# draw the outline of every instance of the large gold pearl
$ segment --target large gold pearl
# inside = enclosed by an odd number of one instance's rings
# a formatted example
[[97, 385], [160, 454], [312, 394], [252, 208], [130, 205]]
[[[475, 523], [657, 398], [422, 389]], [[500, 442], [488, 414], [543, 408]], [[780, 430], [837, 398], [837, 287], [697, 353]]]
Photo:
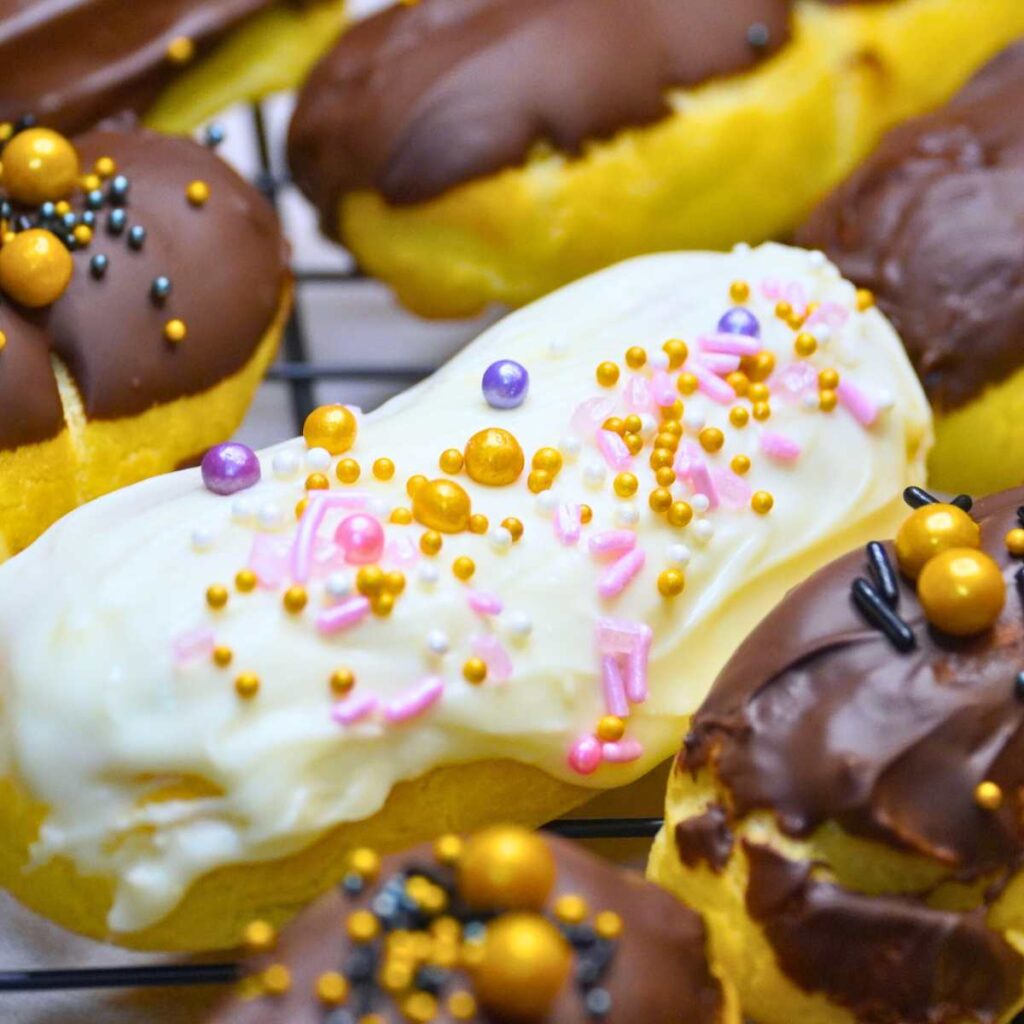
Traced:
[[472, 972], [478, 1002], [501, 1019], [521, 1024], [546, 1020], [571, 971], [572, 951], [567, 941], [555, 926], [539, 915], [516, 913], [499, 917], [488, 926], [481, 961]]
[[467, 474], [476, 482], [488, 486], [506, 486], [515, 482], [523, 472], [525, 465], [525, 456], [517, 439], [509, 431], [499, 428], [487, 428], [473, 435], [465, 447], [465, 466]]
[[79, 162], [77, 152], [69, 141], [57, 132], [44, 128], [35, 128], [18, 133], [3, 150], [3, 183], [8, 194], [15, 201], [34, 206], [49, 201], [58, 201], [70, 194], [79, 177]]
[[67, 249], [55, 235], [43, 229], [31, 229], [17, 234], [0, 249], [0, 287], [10, 298], [26, 307], [37, 308], [49, 305], [61, 296], [70, 282], [73, 270], [72, 258]]
[[954, 548], [934, 557], [925, 565], [918, 580], [918, 595], [928, 620], [941, 631], [956, 636], [971, 636], [989, 629], [999, 617], [1006, 600], [1006, 585], [999, 565], [984, 552], [971, 548]]
[[430, 529], [449, 534], [464, 532], [468, 528], [471, 511], [471, 502], [468, 494], [460, 485], [450, 480], [438, 479], [426, 483], [418, 487], [412, 498], [413, 514], [417, 521]]
[[522, 828], [513, 826], [499, 826], [480, 832], [467, 841], [459, 869], [459, 884], [462, 897], [471, 907], [483, 909], [522, 910], [540, 910], [544, 905], [555, 883], [557, 870], [553, 854], [541, 837]]
[[343, 405], [335, 404], [322, 406], [311, 412], [304, 423], [303, 432], [304, 439], [310, 448], [324, 448], [333, 456], [339, 455], [351, 449], [355, 442], [358, 431], [358, 423], [353, 413]]
[[953, 505], [939, 503], [922, 506], [915, 511], [902, 523], [894, 545], [901, 570], [911, 579], [916, 579], [928, 561], [935, 556], [954, 548], [976, 548], [980, 546], [980, 530], [976, 522], [964, 511]]

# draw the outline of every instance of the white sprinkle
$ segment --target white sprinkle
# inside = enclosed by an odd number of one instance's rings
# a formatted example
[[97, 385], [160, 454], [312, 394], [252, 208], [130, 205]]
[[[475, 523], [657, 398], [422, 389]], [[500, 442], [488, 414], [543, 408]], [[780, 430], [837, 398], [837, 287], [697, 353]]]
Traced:
[[810, 332], [819, 344], [823, 346], [828, 344], [832, 339], [833, 336], [831, 327], [826, 322], [820, 322], [815, 324], [810, 328]]
[[375, 517], [383, 520], [389, 518], [390, 508], [390, 503], [385, 499], [378, 496], [370, 498], [367, 504], [367, 510]]
[[205, 526], [200, 526], [193, 530], [191, 536], [191, 541], [193, 549], [197, 551], [203, 551], [207, 550], [212, 546], [214, 539], [214, 532], [212, 528]]
[[269, 502], [260, 507], [257, 516], [258, 523], [263, 529], [272, 530], [279, 528], [282, 524], [283, 520], [283, 513], [281, 507], [275, 503]]
[[324, 472], [330, 468], [332, 460], [330, 453], [322, 447], [310, 448], [306, 454], [306, 464], [308, 469], [317, 472]]
[[555, 493], [551, 490], [545, 490], [538, 495], [536, 501], [538, 512], [544, 515], [551, 515], [559, 504], [559, 500]]
[[282, 480], [292, 479], [299, 471], [300, 464], [298, 456], [293, 450], [283, 450], [274, 454], [272, 462], [272, 470], [275, 477]]
[[489, 532], [488, 537], [491, 547], [497, 551], [506, 551], [510, 549], [513, 543], [513, 538], [512, 534], [507, 528], [498, 526]]
[[559, 448], [563, 455], [566, 462], [570, 463], [575, 462], [578, 458], [582, 449], [581, 441], [577, 437], [567, 435], [559, 441]]
[[513, 636], [520, 638], [528, 637], [532, 633], [533, 627], [533, 623], [530, 617], [525, 612], [517, 611], [509, 614], [505, 619], [508, 630]]
[[436, 565], [431, 562], [422, 562], [418, 569], [418, 577], [420, 582], [427, 586], [432, 586], [437, 584], [440, 578], [440, 571]]
[[802, 395], [801, 402], [804, 407], [809, 410], [814, 410], [819, 408], [820, 402], [818, 395], [812, 391], [808, 391]]
[[710, 507], [710, 500], [705, 494], [699, 493], [693, 495], [689, 502], [694, 511], [700, 514], [706, 513]]
[[706, 417], [702, 411], [698, 408], [689, 407], [684, 414], [684, 423], [687, 428], [693, 431], [698, 431], [703, 428], [706, 423]]
[[654, 416], [649, 413], [641, 414], [641, 436], [648, 438], [656, 433], [658, 425], [657, 421]]
[[630, 526], [634, 525], [639, 521], [640, 515], [638, 506], [632, 502], [624, 502], [616, 506], [614, 518], [617, 524], [621, 526]]
[[429, 651], [435, 655], [442, 656], [448, 652], [450, 648], [448, 636], [441, 630], [437, 629], [429, 631], [426, 640], [426, 644]]
[[342, 599], [353, 593], [353, 580], [350, 574], [342, 572], [333, 572], [327, 578], [325, 582], [325, 590], [330, 597], [336, 599]]
[[256, 506], [254, 500], [250, 497], [244, 496], [233, 500], [231, 512], [233, 520], [238, 523], [244, 524], [252, 521], [256, 513]]
[[874, 396], [876, 404], [880, 410], [887, 411], [892, 409], [895, 403], [894, 397], [890, 391], [879, 390]]
[[583, 469], [583, 478], [584, 482], [588, 487], [597, 488], [602, 486], [607, 476], [607, 469], [603, 461], [592, 460], [587, 462]]
[[685, 567], [690, 563], [692, 556], [692, 552], [685, 544], [679, 543], [674, 543], [669, 546], [667, 553], [667, 560], [672, 564], [679, 567]]
[[714, 534], [714, 526], [708, 519], [702, 519], [697, 521], [693, 524], [692, 531], [698, 542], [702, 544], [707, 544], [712, 538]]
[[648, 362], [654, 370], [667, 370], [670, 362], [668, 355], [663, 350], [650, 354]]

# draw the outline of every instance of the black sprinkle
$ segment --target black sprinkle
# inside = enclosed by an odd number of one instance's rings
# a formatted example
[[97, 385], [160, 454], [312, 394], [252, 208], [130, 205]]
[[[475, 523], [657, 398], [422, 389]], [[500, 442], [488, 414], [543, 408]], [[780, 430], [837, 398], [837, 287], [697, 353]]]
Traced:
[[913, 649], [916, 644], [915, 636], [909, 625], [898, 616], [868, 581], [862, 578], [856, 578], [852, 586], [852, 600], [857, 608], [869, 623], [882, 631], [898, 652], [905, 653]]
[[890, 606], [895, 607], [899, 601], [899, 586], [897, 576], [885, 546], [879, 542], [870, 542], [867, 546], [868, 567], [874, 586]]
[[146, 232], [145, 228], [139, 225], [135, 225], [129, 230], [128, 239], [129, 247], [137, 251], [142, 249], [146, 239]]
[[109, 214], [107, 222], [107, 227], [110, 234], [115, 235], [119, 235], [123, 232], [127, 222], [127, 215], [125, 211], [121, 209], [115, 209]]
[[211, 148], [215, 148], [225, 141], [226, 134], [224, 129], [219, 123], [212, 123], [206, 128], [205, 135], [205, 144]]
[[1018, 699], [1024, 700], [1024, 671], [1017, 673], [1015, 681], [1015, 694]]
[[973, 500], [970, 495], [961, 494], [952, 499], [951, 504], [959, 508], [963, 511], [969, 513], [973, 507]]
[[770, 43], [770, 32], [768, 26], [761, 22], [757, 22], [750, 25], [747, 30], [746, 37], [748, 44], [755, 49], [763, 49]]
[[903, 497], [906, 504], [913, 509], [921, 508], [925, 505], [938, 503], [938, 499], [923, 489], [915, 486], [911, 486], [906, 488], [903, 493]]
[[27, 113], [20, 116], [14, 123], [14, 129], [15, 133], [19, 133], [35, 126], [38, 122], [37, 116]]
[[103, 254], [96, 254], [91, 258], [90, 265], [90, 272], [94, 278], [99, 279], [104, 278], [109, 265], [109, 261], [107, 256]]

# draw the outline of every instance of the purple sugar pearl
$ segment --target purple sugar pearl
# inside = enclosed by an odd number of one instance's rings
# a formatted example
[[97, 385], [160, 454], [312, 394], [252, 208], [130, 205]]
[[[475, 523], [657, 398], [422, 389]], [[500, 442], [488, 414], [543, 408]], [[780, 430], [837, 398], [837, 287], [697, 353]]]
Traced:
[[528, 394], [530, 380], [528, 371], [519, 363], [508, 359], [497, 361], [491, 364], [484, 373], [482, 381], [483, 395], [490, 406], [499, 409], [509, 409], [516, 408], [524, 402]]
[[261, 480], [261, 469], [259, 460], [255, 452], [246, 445], [235, 442], [227, 442], [209, 449], [202, 459], [201, 470], [204, 483], [208, 490], [218, 495], [227, 496], [251, 488]]
[[720, 318], [718, 325], [718, 331], [722, 333], [744, 335], [754, 338], [760, 338], [760, 325], [758, 319], [747, 309], [743, 307], [733, 307]]

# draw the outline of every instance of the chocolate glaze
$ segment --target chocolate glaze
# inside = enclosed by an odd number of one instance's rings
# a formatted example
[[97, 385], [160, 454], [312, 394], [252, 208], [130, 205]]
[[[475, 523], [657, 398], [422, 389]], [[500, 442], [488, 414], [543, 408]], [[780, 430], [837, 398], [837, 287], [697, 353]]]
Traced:
[[869, 159], [817, 209], [797, 235], [799, 245], [823, 249], [847, 277], [875, 292], [881, 309], [894, 324], [931, 399], [940, 410], [955, 410], [1024, 365], [1024, 124], [1019, 113], [1024, 102], [1024, 40], [1005, 51], [978, 74], [946, 108], [893, 130]]
[[[98, 421], [136, 415], [158, 404], [200, 393], [241, 369], [250, 360], [277, 313], [287, 273], [287, 251], [275, 214], [263, 197], [209, 150], [189, 140], [137, 130], [100, 129], [74, 140], [85, 169], [101, 156], [111, 156], [130, 181], [128, 224], [142, 224], [149, 234], [141, 251], [132, 251], [125, 236], [111, 237], [106, 231], [107, 210], [100, 212], [93, 243], [73, 254], [75, 272], [66, 292], [50, 307], [35, 311], [20, 309], [5, 299], [0, 305], [0, 324], [9, 342], [0, 355], [0, 451], [48, 439], [61, 431], [64, 422], [49, 354], [64, 362], [79, 389], [87, 418]], [[210, 184], [210, 200], [202, 207], [190, 206], [185, 195], [186, 186], [197, 178]], [[187, 339], [175, 347], [164, 341], [163, 326], [172, 317], [186, 321]], [[150, 300], [150, 284], [159, 274], [171, 278], [173, 292], [161, 306]], [[92, 278], [88, 263], [97, 252], [109, 256], [109, 268], [102, 281]]]
[[676, 849], [682, 862], [690, 868], [694, 868], [704, 862], [714, 870], [721, 871], [727, 864], [732, 853], [734, 840], [726, 810], [720, 805], [712, 805], [702, 815], [679, 822], [675, 828]]
[[[548, 838], [559, 868], [554, 898], [567, 892], [582, 895], [593, 912], [612, 909], [623, 917], [624, 929], [610, 970], [602, 984], [612, 995], [613, 1006], [605, 1024], [672, 1024], [684, 1020], [691, 1024], [717, 1024], [723, 1020], [724, 999], [719, 982], [708, 970], [705, 927], [697, 914], [677, 902], [670, 894], [635, 875], [621, 871], [566, 841]], [[323, 1024], [327, 1014], [312, 992], [317, 977], [323, 972], [339, 969], [350, 949], [341, 928], [347, 914], [372, 898], [352, 902], [332, 893], [310, 908], [284, 932], [277, 950], [250, 963], [254, 974], [272, 963], [285, 963], [293, 973], [292, 991], [282, 999], [228, 999], [210, 1019], [211, 1024]], [[569, 981], [545, 1024], [590, 1024], [591, 1020], [573, 986]], [[385, 861], [383, 879], [405, 865], [433, 863], [429, 845]], [[390, 1024], [400, 1024], [407, 1019], [383, 995], [372, 1008]], [[479, 1024], [500, 1024], [494, 1017], [482, 1011], [472, 1019]], [[449, 1024], [453, 1020], [443, 1009], [434, 1019], [440, 1024]], [[462, 987], [472, 990], [471, 983], [464, 977]]]
[[[783, 45], [789, 37], [791, 0], [518, 0], [424, 0], [413, 7], [396, 6], [354, 27], [319, 65], [304, 88], [291, 128], [289, 153], [296, 182], [320, 209], [326, 232], [337, 233], [337, 206], [342, 195], [354, 189], [372, 188], [394, 204], [412, 204], [432, 198], [459, 184], [523, 163], [533, 145], [544, 140], [569, 155], [579, 155], [588, 141], [607, 137], [624, 128], [649, 124], [671, 113], [664, 94], [672, 87], [691, 87], [751, 68]], [[767, 29], [767, 43], [752, 46], [747, 31], [757, 24]]]
[[811, 865], [793, 862], [761, 846], [744, 843], [751, 870], [746, 906], [753, 919], [761, 924], [776, 953], [781, 969], [806, 990], [822, 992], [852, 1010], [860, 1024], [951, 1024], [965, 1020], [964, 1008], [971, 1008], [970, 1020], [979, 1024], [995, 1022], [1019, 994], [1024, 963], [1012, 947], [986, 927], [982, 909], [962, 914], [934, 909], [908, 898], [859, 895], [813, 877]]
[[252, 15], [274, 5], [279, 0], [0, 0], [0, 61], [5, 86], [0, 101], [0, 120], [14, 120], [27, 112], [64, 132], [81, 132], [106, 117], [126, 111], [143, 112], [183, 67], [167, 58], [168, 45], [179, 36], [193, 39], [198, 57]]

